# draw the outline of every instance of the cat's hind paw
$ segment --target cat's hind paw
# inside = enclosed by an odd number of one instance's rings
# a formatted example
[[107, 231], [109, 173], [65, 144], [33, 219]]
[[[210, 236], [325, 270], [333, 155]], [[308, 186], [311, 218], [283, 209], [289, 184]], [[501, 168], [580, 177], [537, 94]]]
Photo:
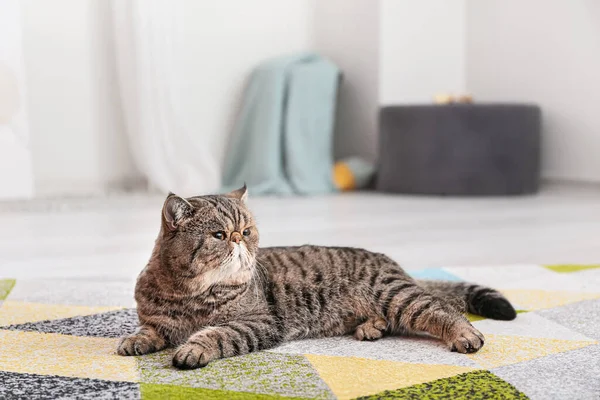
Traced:
[[372, 318], [357, 327], [355, 331], [354, 336], [358, 341], [367, 340], [371, 341], [379, 339], [382, 337], [384, 332], [387, 327], [387, 321], [382, 318]]
[[459, 330], [457, 333], [449, 342], [452, 351], [456, 351], [460, 353], [472, 353], [476, 352], [483, 347], [484, 343], [484, 338], [483, 334], [473, 327], [469, 325]]

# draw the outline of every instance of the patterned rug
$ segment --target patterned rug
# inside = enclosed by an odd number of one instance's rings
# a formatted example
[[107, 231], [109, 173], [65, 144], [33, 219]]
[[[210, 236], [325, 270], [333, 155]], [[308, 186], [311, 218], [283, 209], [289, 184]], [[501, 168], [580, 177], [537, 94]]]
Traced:
[[453, 353], [437, 341], [424, 338], [387, 338], [374, 342], [359, 342], [347, 337], [291, 342], [272, 350], [218, 361], [201, 370], [179, 371], [171, 367], [170, 351], [139, 357], [121, 357], [114, 354], [118, 337], [133, 332], [136, 324], [131, 282], [46, 281], [0, 279], [0, 399], [44, 399], [67, 398], [94, 399], [280, 399], [284, 398], [321, 399], [479, 399], [600, 399], [600, 266], [550, 266], [516, 265], [491, 267], [430, 269], [414, 271], [413, 275], [419, 278], [465, 280], [500, 288], [519, 310], [518, 318], [511, 322], [501, 322], [470, 316], [473, 324], [486, 335], [486, 344], [479, 353], [467, 355]]

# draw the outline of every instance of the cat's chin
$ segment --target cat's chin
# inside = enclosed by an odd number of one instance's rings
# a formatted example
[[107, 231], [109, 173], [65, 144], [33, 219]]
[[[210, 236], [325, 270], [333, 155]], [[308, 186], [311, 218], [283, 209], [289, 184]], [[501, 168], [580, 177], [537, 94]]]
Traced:
[[248, 283], [252, 278], [252, 273], [251, 269], [247, 268], [242, 268], [237, 272], [228, 278], [215, 282], [214, 285], [220, 285], [233, 286], [242, 285]]
[[205, 273], [200, 277], [198, 279], [198, 287], [199, 291], [204, 292], [208, 291], [211, 287], [219, 285], [232, 286], [242, 285], [247, 283], [252, 279], [253, 271], [250, 267], [243, 266], [238, 261], [237, 265], [230, 265], [224, 268], [216, 269]]

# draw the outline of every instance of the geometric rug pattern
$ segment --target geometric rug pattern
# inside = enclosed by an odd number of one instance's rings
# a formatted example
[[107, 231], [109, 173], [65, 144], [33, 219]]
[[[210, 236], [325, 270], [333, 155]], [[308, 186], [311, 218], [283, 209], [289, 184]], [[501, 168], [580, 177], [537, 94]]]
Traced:
[[0, 399], [286, 399], [600, 399], [600, 265], [511, 265], [505, 266], [453, 267], [408, 271], [416, 278], [468, 281], [499, 288], [519, 310], [516, 321], [496, 321], [469, 315], [470, 320], [486, 337], [485, 346], [477, 353], [465, 355], [451, 352], [439, 341], [424, 337], [389, 337], [373, 342], [359, 342], [349, 337], [304, 340], [286, 343], [274, 349], [217, 361], [200, 370], [178, 371], [171, 366], [172, 349], [142, 357], [122, 357], [114, 354], [118, 338], [134, 331], [137, 323], [132, 282], [114, 282], [19, 280], [0, 278]]

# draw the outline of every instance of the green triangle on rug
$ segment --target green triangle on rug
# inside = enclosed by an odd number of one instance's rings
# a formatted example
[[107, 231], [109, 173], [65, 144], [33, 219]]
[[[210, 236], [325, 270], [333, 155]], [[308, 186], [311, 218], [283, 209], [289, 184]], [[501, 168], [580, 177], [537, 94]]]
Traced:
[[478, 370], [440, 379], [395, 390], [389, 390], [369, 396], [360, 397], [355, 400], [382, 400], [405, 399], [415, 399], [436, 400], [441, 398], [482, 400], [485, 399], [511, 400], [515, 399], [524, 400], [529, 399], [526, 395], [518, 390], [513, 386], [487, 370]]
[[[470, 313], [466, 313], [465, 315], [470, 322], [473, 322], [483, 320], [488, 318], [482, 316]], [[515, 310], [517, 314], [524, 313], [528, 312], [528, 310]]]
[[[144, 384], [169, 385], [234, 393], [246, 393], [244, 398], [259, 399], [264, 397], [250, 397], [264, 394], [271, 396], [265, 398], [286, 398], [290, 397], [301, 398], [332, 399], [334, 397], [329, 388], [304, 355], [283, 354], [268, 352], [257, 352], [235, 357], [215, 360], [203, 368], [191, 371], [177, 370], [171, 366], [173, 349], [164, 351], [137, 358], [141, 380]], [[238, 399], [231, 396], [214, 397], [221, 394], [206, 391], [212, 395], [198, 398], [218, 399], [225, 398]], [[178, 389], [169, 388], [161, 387], [151, 387], [150, 391], [165, 390], [175, 393]], [[173, 395], [173, 397], [163, 397], [159, 396], [154, 398], [180, 398]]]
[[600, 268], [600, 264], [587, 265], [567, 264], [561, 264], [557, 265], [545, 265], [544, 267], [558, 273], [571, 273], [591, 269]]
[[281, 400], [285, 399], [302, 400], [304, 398], [296, 397], [289, 397], [278, 395], [262, 394], [256, 393], [240, 392], [225, 390], [220, 390], [172, 385], [141, 383], [140, 388], [141, 400], [160, 400], [164, 399], [175, 400], [200, 399], [207, 400]]
[[6, 299], [13, 288], [17, 280], [13, 279], [0, 279], [0, 301], [2, 301]]

